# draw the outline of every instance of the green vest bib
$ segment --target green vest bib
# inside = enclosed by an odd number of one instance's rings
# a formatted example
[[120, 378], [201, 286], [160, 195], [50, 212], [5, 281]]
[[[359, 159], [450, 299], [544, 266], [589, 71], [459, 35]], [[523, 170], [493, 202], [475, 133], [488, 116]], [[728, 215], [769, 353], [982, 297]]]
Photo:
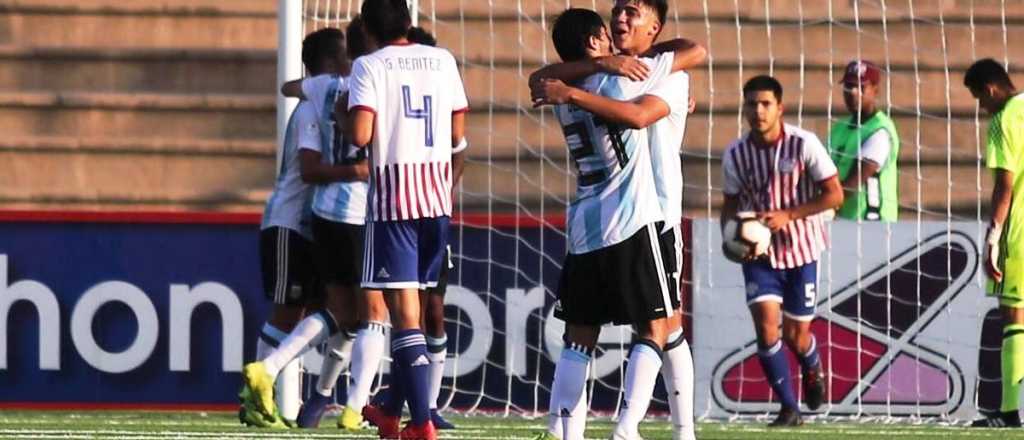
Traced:
[[830, 154], [838, 169], [839, 178], [842, 182], [852, 173], [857, 173], [858, 153], [862, 143], [879, 130], [885, 129], [890, 137], [891, 148], [885, 164], [876, 176], [872, 176], [867, 185], [859, 188], [855, 197], [847, 197], [836, 215], [840, 217], [853, 220], [861, 219], [894, 222], [898, 219], [899, 200], [898, 193], [898, 177], [899, 135], [893, 122], [884, 112], [878, 111], [874, 116], [859, 127], [853, 124], [853, 116], [841, 119], [833, 126], [829, 141]]

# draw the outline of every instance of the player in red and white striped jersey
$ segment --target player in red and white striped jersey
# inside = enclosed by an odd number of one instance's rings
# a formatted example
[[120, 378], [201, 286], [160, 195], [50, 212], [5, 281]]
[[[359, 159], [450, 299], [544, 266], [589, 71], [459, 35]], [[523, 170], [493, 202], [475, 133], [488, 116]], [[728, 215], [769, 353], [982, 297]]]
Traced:
[[390, 404], [382, 408], [387, 418], [378, 419], [378, 431], [382, 438], [398, 437], [397, 428], [405, 400], [409, 405], [411, 420], [400, 436], [404, 438], [436, 439], [436, 432], [429, 413], [430, 389], [426, 340], [420, 326], [419, 290], [437, 286], [445, 249], [452, 206], [451, 190], [455, 177], [452, 167], [453, 147], [461, 142], [468, 103], [454, 56], [443, 49], [411, 43], [406, 36], [412, 23], [406, 0], [366, 0], [360, 9], [366, 29], [379, 46], [378, 50], [356, 60], [352, 69], [349, 102], [353, 144], [370, 148], [371, 171], [362, 284], [363, 289], [384, 290], [392, 320], [392, 383]]
[[[799, 406], [791, 384], [788, 360], [782, 349], [783, 340], [799, 359], [804, 379], [806, 404], [809, 409], [816, 410], [824, 399], [824, 385], [816, 343], [810, 331], [815, 309], [818, 272], [817, 259], [828, 244], [821, 212], [842, 205], [843, 195], [836, 167], [819, 139], [811, 132], [783, 123], [782, 85], [770, 76], [757, 76], [745, 83], [743, 110], [750, 128], [747, 135], [733, 142], [723, 155], [724, 192], [725, 200], [721, 215], [722, 225], [741, 211], [754, 211], [763, 223], [773, 231], [768, 256], [758, 259], [748, 256], [743, 264], [747, 301], [753, 319], [759, 347], [758, 355], [765, 375], [782, 404], [782, 410], [771, 426], [794, 426], [802, 424]], [[779, 336], [780, 310], [782, 314], [783, 338]]]

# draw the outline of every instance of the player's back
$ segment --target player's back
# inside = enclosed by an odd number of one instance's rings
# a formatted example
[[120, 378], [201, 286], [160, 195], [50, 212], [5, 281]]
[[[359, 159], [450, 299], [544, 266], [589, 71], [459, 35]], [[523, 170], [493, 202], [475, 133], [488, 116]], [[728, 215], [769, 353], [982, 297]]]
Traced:
[[302, 126], [317, 121], [315, 107], [307, 101], [301, 101], [291, 115], [286, 129], [280, 167], [273, 191], [266, 204], [261, 227], [263, 229], [275, 226], [293, 230], [309, 238], [311, 234], [309, 218], [311, 189], [302, 179], [298, 155], [299, 147], [299, 131], [306, 128]]
[[[608, 123], [590, 113], [571, 105], [556, 106], [556, 114], [561, 124], [570, 155], [576, 165], [577, 175], [577, 190], [568, 212], [569, 252], [576, 254], [585, 253], [616, 244], [627, 239], [646, 224], [664, 220], [657, 198], [651, 166], [648, 133], [646, 129], [634, 130]], [[587, 78], [582, 85], [583, 89], [614, 99], [624, 100], [636, 98], [645, 89], [621, 77], [598, 74]]]
[[375, 113], [374, 135], [370, 150], [371, 170], [369, 217], [381, 220], [401, 220], [451, 215], [451, 199], [452, 114], [467, 111], [468, 105], [455, 59], [447, 50], [416, 44], [386, 46], [355, 61], [352, 71], [349, 109], [364, 110]]

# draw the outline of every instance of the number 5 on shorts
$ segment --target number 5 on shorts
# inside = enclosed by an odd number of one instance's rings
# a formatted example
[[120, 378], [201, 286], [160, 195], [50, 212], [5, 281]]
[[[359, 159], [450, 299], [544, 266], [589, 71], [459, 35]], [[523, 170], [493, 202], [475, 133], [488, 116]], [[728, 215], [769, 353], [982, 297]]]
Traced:
[[815, 303], [815, 293], [816, 287], [814, 283], [806, 283], [805, 286], [805, 307], [813, 307]]

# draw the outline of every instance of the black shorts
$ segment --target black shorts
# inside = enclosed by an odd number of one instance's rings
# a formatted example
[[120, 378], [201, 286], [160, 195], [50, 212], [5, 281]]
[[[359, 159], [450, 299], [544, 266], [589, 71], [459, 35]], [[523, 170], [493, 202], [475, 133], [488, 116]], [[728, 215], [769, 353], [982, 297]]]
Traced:
[[313, 253], [318, 275], [325, 284], [348, 285], [358, 286], [362, 277], [364, 236], [365, 226], [331, 221], [313, 214], [312, 225], [314, 238]]
[[315, 301], [320, 297], [311, 256], [311, 246], [308, 240], [296, 231], [280, 227], [271, 227], [260, 231], [260, 246], [262, 277], [265, 295], [275, 304], [286, 305], [302, 305]]
[[448, 284], [450, 270], [454, 268], [450, 244], [446, 248], [442, 263], [440, 268], [438, 282], [436, 287], [426, 289], [428, 293], [438, 295], [444, 296], [446, 292]]
[[570, 324], [599, 326], [607, 323], [626, 324], [646, 322], [668, 316], [672, 309], [672, 292], [668, 284], [669, 275], [663, 261], [659, 222], [647, 225], [623, 242], [584, 254], [567, 254], [563, 265], [557, 294], [559, 301], [555, 309], [555, 316]]
[[671, 295], [670, 298], [673, 309], [676, 310], [681, 307], [682, 276], [683, 246], [680, 226], [676, 225], [672, 229], [662, 232], [660, 239], [662, 255], [665, 269], [668, 275], [668, 286]]

